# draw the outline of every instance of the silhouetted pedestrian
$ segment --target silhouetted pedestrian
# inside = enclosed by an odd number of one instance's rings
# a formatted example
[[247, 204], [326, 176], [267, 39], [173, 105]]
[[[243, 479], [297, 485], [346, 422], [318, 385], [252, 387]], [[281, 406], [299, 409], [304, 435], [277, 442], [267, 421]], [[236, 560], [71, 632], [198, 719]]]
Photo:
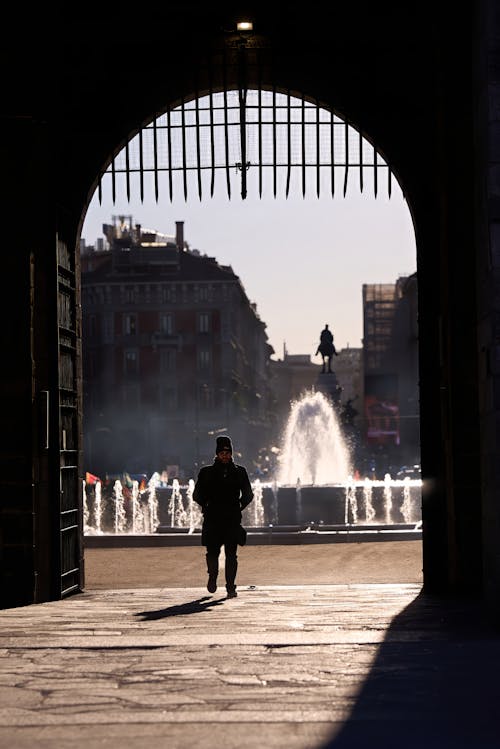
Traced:
[[246, 469], [234, 463], [232, 454], [233, 450], [231, 439], [227, 436], [219, 436], [216, 441], [216, 455], [212, 465], [201, 468], [194, 488], [193, 499], [202, 507], [203, 521], [201, 542], [206, 548], [206, 557], [208, 577], [207, 589], [211, 594], [217, 590], [217, 580], [219, 569], [219, 556], [223, 545], [225, 550], [225, 577], [227, 598], [236, 598], [237, 546], [245, 543], [246, 534], [241, 525], [242, 511], [253, 499], [253, 492]]

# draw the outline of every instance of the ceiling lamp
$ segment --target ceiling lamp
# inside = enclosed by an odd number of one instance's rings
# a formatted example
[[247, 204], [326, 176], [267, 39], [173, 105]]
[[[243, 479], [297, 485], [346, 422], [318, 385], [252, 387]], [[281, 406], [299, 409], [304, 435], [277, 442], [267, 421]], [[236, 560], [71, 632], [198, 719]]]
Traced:
[[242, 32], [254, 31], [253, 30], [253, 22], [248, 20], [241, 20], [243, 21], [238, 21], [236, 25], [237, 31]]

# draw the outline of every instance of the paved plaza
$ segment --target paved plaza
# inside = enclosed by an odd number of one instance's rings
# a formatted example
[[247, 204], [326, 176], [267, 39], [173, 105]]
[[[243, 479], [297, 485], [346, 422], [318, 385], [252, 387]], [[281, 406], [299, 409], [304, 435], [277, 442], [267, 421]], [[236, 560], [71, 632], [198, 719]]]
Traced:
[[[439, 599], [421, 593], [420, 542], [412, 541], [371, 544], [339, 544], [303, 547], [245, 547], [241, 552], [238, 598], [227, 601], [223, 587], [211, 596], [204, 587], [206, 575], [199, 568], [202, 548], [142, 550], [125, 559], [123, 550], [91, 549], [86, 554], [87, 590], [65, 600], [0, 611], [0, 746], [7, 748], [85, 749], [138, 747], [257, 749], [438, 748], [498, 749], [500, 742], [500, 636], [473, 601]], [[371, 579], [360, 580], [369, 561]], [[162, 553], [162, 566], [149, 552]], [[143, 584], [137, 585], [136, 569], [140, 568]]]

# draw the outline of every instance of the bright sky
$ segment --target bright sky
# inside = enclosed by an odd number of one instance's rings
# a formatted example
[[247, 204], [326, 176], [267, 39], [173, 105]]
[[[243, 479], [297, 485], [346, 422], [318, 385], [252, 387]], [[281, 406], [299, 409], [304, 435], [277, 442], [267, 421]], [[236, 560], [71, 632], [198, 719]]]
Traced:
[[[387, 196], [385, 169], [380, 170], [378, 197], [373, 196], [372, 169], [364, 169], [365, 190], [360, 194], [358, 171], [350, 170], [346, 198], [342, 193], [343, 174], [339, 174], [335, 196], [331, 197], [326, 171], [320, 199], [316, 197], [313, 169], [304, 199], [301, 191], [300, 172], [293, 173], [289, 197], [285, 198], [281, 183], [274, 199], [269, 183], [265, 181], [263, 197], [259, 199], [256, 187], [256, 170], [250, 168], [248, 197], [243, 201], [233, 183], [231, 201], [226, 198], [224, 170], [218, 171], [214, 196], [210, 199], [206, 172], [202, 201], [198, 198], [194, 172], [190, 172], [191, 181], [185, 202], [179, 173], [174, 173], [174, 198], [170, 202], [165, 173], [160, 173], [159, 202], [155, 203], [150, 176], [146, 187], [144, 203], [140, 201], [137, 174], [132, 174], [131, 202], [127, 202], [123, 174], [117, 177], [117, 199], [114, 205], [111, 199], [110, 179], [103, 179], [103, 202], [100, 206], [96, 194], [89, 206], [82, 233], [87, 244], [91, 246], [102, 233], [102, 223], [112, 223], [112, 216], [132, 216], [133, 222], [165, 234], [175, 235], [175, 221], [184, 221], [184, 236], [190, 247], [215, 258], [222, 264], [231, 266], [242, 282], [250, 301], [256, 303], [258, 313], [267, 326], [268, 339], [275, 351], [275, 358], [282, 358], [285, 342], [288, 354], [308, 354], [314, 357], [321, 329], [328, 322], [337, 348], [362, 346], [362, 284], [367, 283], [394, 283], [399, 276], [413, 273], [417, 269], [414, 231], [408, 207], [394, 177], [391, 198]], [[316, 109], [310, 108], [305, 116], [309, 121], [305, 144], [312, 153], [315, 149]], [[342, 122], [335, 135], [337, 159], [341, 162], [345, 155], [345, 129]], [[230, 164], [239, 160], [237, 128], [232, 128]], [[351, 159], [355, 159], [360, 135], [349, 129]], [[152, 130], [144, 132], [145, 160], [151, 160]], [[196, 152], [192, 128], [186, 132], [189, 159]], [[328, 146], [331, 131], [325, 127], [326, 141], [321, 141], [322, 158], [329, 159]], [[364, 160], [367, 165], [374, 149], [363, 139]], [[131, 164], [138, 159], [137, 137], [130, 147]], [[251, 147], [255, 148], [255, 136], [249, 127], [249, 159], [254, 163]], [[263, 127], [266, 149], [270, 149], [271, 138], [268, 124]], [[286, 149], [286, 137], [278, 127], [279, 146]], [[297, 128], [303, 115], [299, 107], [293, 116]], [[294, 129], [293, 148], [300, 148], [300, 137]], [[322, 118], [330, 122], [330, 113], [320, 110]], [[177, 143], [172, 154], [179, 159], [180, 147]], [[220, 139], [215, 146], [218, 153], [224, 150]], [[182, 136], [178, 127], [171, 135], [178, 139]], [[180, 115], [174, 109], [171, 121]], [[118, 167], [124, 159], [123, 153], [118, 158]], [[159, 157], [165, 159], [164, 148]]]
[[275, 358], [282, 358], [284, 341], [289, 354], [311, 354], [313, 360], [321, 329], [328, 323], [338, 348], [362, 346], [362, 284], [367, 283], [389, 283], [416, 270], [415, 238], [410, 213], [397, 185], [393, 183], [391, 199], [382, 193], [376, 199], [368, 193], [331, 197], [257, 198], [250, 196], [244, 201], [237, 195], [229, 201], [223, 196], [173, 200], [160, 196], [159, 203], [120, 200], [114, 206], [109, 198], [100, 206], [96, 197], [91, 201], [81, 236], [91, 245], [102, 235], [102, 223], [110, 223], [113, 215], [131, 215], [134, 222], [166, 234], [175, 234], [175, 221], [184, 221], [184, 236], [190, 247], [214, 257], [222, 264], [230, 265], [239, 277], [251, 302], [255, 302], [261, 319], [266, 323], [269, 340], [275, 351]]

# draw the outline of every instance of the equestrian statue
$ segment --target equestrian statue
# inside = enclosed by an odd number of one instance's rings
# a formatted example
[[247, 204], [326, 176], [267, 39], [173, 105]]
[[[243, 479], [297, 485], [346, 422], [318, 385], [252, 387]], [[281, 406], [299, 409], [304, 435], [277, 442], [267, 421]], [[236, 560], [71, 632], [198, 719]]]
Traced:
[[333, 355], [338, 355], [333, 340], [333, 336], [329, 328], [328, 324], [326, 324], [320, 335], [320, 342], [317, 348], [315, 355], [321, 354], [322, 358], [322, 373], [329, 372], [327, 373], [332, 373], [331, 362]]

